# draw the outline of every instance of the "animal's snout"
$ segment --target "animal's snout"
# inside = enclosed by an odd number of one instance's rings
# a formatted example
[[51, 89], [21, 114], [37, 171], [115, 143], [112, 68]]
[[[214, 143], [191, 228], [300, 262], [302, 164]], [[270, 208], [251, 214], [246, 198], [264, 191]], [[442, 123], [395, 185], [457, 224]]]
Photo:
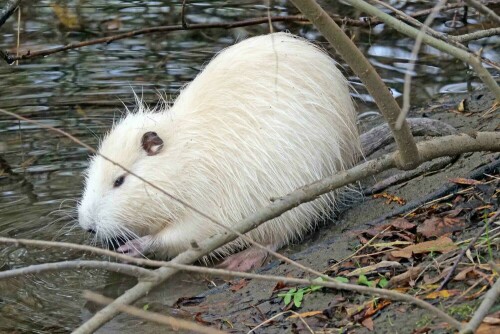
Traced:
[[87, 232], [92, 233], [90, 234], [95, 234], [96, 232], [96, 230], [92, 228], [87, 228]]

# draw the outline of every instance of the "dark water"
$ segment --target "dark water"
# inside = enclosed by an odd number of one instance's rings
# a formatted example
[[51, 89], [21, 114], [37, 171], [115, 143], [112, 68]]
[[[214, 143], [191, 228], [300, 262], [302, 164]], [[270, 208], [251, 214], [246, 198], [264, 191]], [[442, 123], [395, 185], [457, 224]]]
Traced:
[[[0, 64], [0, 108], [25, 116], [64, 130], [95, 148], [99, 138], [123, 111], [134, 106], [134, 92], [147, 103], [155, 104], [160, 94], [173, 99], [180, 88], [194, 77], [202, 67], [216, 52], [242, 38], [269, 32], [267, 24], [230, 30], [212, 29], [201, 31], [158, 33], [116, 41], [108, 45], [101, 44], [23, 61], [16, 65]], [[17, 175], [16, 179], [0, 176], [0, 236], [86, 243], [88, 237], [76, 225], [74, 209], [82, 188], [82, 170], [87, 166], [88, 152], [67, 138], [38, 126], [0, 114], [0, 155]], [[180, 23], [180, 1], [106, 1], [102, 0], [72, 1], [24, 1], [21, 9], [20, 52], [39, 50], [141, 28]], [[135, 281], [105, 272], [94, 270], [51, 273], [0, 281], [0, 332], [65, 332], [75, 327], [94, 310], [81, 299], [81, 290], [90, 289], [116, 297]], [[393, 33], [383, 25], [352, 29], [356, 43], [369, 58], [397, 97], [402, 93], [403, 79], [412, 48], [412, 40]], [[415, 106], [424, 105], [431, 97], [444, 92], [457, 92], [465, 89], [468, 74], [465, 65], [431, 48], [423, 47], [413, 78], [412, 101]], [[187, 21], [191, 23], [226, 22], [268, 15], [266, 1], [188, 1]], [[91, 255], [68, 250], [38, 249], [0, 245], [0, 271], [32, 264], [71, 259], [91, 259]], [[169, 305], [180, 296], [186, 296], [206, 287], [207, 283], [199, 278], [187, 278], [172, 287], [160, 302]], [[17, 12], [0, 29], [0, 50], [16, 53]], [[293, 23], [274, 23], [274, 31], [286, 30], [325, 43], [311, 25]], [[359, 81], [345, 70], [357, 91], [356, 96], [360, 112], [377, 111]], [[498, 36], [476, 42], [472, 45], [474, 49], [484, 46], [483, 55], [498, 62], [500, 56], [494, 53], [493, 46], [499, 41]], [[271, 1], [270, 15], [297, 14], [296, 10], [287, 1]], [[455, 12], [451, 12], [436, 19], [435, 28], [443, 31]], [[354, 15], [351, 8], [335, 5], [325, 6], [332, 12]], [[404, 11], [420, 9], [407, 4]], [[470, 23], [478, 23], [473, 15]]]

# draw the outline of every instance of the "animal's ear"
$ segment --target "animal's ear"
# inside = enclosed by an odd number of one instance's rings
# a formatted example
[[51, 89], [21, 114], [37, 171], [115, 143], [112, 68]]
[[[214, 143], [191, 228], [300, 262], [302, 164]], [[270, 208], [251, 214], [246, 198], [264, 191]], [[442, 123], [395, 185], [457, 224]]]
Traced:
[[143, 134], [141, 142], [142, 147], [146, 152], [148, 156], [152, 156], [158, 154], [161, 150], [163, 147], [163, 140], [159, 137], [157, 133], [152, 131], [150, 131]]

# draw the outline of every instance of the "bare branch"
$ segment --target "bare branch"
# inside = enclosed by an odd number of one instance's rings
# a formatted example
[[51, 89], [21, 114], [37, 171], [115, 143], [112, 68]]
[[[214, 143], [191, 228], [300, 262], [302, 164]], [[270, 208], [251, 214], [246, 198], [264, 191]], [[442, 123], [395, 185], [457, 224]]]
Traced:
[[458, 42], [463, 43], [469, 42], [470, 41], [479, 39], [492, 36], [500, 35], [500, 28], [496, 27], [498, 28], [493, 28], [479, 31], [467, 34], [465, 34], [457, 36], [450, 36], [451, 39]]
[[45, 272], [70, 270], [87, 269], [102, 269], [135, 277], [139, 279], [155, 279], [156, 275], [153, 271], [138, 267], [133, 265], [93, 260], [76, 260], [74, 261], [65, 261], [53, 263], [48, 263], [33, 265], [27, 267], [2, 271], [0, 273], [0, 280], [30, 274], [37, 274]]

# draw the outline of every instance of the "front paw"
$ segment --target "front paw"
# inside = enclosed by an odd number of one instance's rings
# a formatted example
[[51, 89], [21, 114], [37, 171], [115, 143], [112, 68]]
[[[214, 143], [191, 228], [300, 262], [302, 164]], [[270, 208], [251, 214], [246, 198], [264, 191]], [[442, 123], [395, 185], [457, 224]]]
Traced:
[[145, 236], [140, 238], [134, 239], [128, 241], [117, 249], [116, 251], [130, 256], [137, 257], [144, 256], [149, 250], [152, 244], [153, 239], [152, 236]]

